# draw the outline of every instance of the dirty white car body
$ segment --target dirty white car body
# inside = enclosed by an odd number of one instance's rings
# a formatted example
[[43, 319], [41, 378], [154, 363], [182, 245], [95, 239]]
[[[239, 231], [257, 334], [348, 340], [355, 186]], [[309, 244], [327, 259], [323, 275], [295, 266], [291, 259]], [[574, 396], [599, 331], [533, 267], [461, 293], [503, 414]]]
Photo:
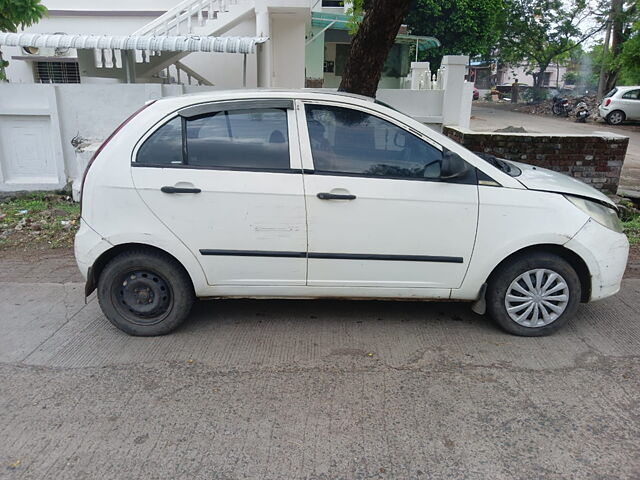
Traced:
[[599, 106], [599, 115], [606, 120], [607, 123], [614, 125], [620, 124], [626, 120], [640, 120], [640, 86], [620, 86], [614, 88], [606, 94]]
[[[619, 227], [604, 226], [597, 215], [615, 216], [615, 206], [605, 195], [574, 179], [546, 170], [519, 164], [521, 174], [514, 177], [437, 132], [392, 109], [362, 97], [304, 91], [241, 91], [181, 96], [155, 101], [133, 116], [102, 147], [87, 170], [82, 193], [81, 225], [75, 243], [76, 262], [87, 281], [87, 295], [100, 283], [110, 262], [129, 251], [153, 252], [182, 269], [194, 297], [353, 298], [430, 299], [475, 301], [480, 312], [491, 275], [516, 260], [548, 254], [567, 261], [580, 280], [579, 292], [567, 292], [582, 301], [598, 300], [619, 291], [629, 246]], [[123, 304], [143, 320], [124, 327], [105, 310], [110, 320], [130, 334], [147, 335], [166, 333], [161, 321], [147, 321], [160, 310], [139, 313], [159, 299], [160, 289], [179, 295], [173, 278], [156, 279], [156, 284], [145, 285], [144, 272], [154, 272], [153, 263], [137, 260], [142, 266], [132, 274], [114, 269], [114, 286], [105, 288], [101, 301]], [[246, 148], [250, 157], [278, 159], [278, 167], [206, 165], [212, 152]], [[366, 143], [374, 154], [393, 154], [395, 165], [381, 169], [378, 163], [362, 174], [348, 156]], [[513, 333], [525, 335], [550, 333], [553, 322], [521, 323]], [[411, 178], [401, 162], [417, 162], [415, 152], [437, 159]], [[247, 131], [269, 129], [277, 125], [261, 144]], [[585, 201], [599, 212], [595, 217], [569, 199]], [[157, 305], [170, 311], [161, 318], [174, 315], [179, 305]], [[232, 138], [233, 131], [242, 131], [250, 140]], [[444, 157], [454, 158], [445, 169], [454, 177], [445, 178]], [[340, 140], [347, 150], [338, 148], [340, 134], [351, 137]], [[167, 159], [161, 148], [177, 152]], [[166, 163], [155, 163], [149, 151]], [[289, 157], [286, 165], [282, 165], [282, 151]], [[449, 172], [451, 164], [465, 173]], [[530, 302], [542, 301], [532, 292]]]

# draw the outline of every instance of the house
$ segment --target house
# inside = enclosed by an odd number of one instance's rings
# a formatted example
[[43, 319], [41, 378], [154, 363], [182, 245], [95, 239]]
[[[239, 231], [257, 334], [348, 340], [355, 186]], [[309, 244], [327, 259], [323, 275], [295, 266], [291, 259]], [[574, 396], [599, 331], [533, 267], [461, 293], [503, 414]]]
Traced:
[[[146, 102], [165, 96], [185, 94], [215, 88], [335, 88], [339, 85], [351, 39], [343, 6], [328, 0], [184, 0], [176, 5], [176, 0], [112, 0], [107, 7], [96, 0], [44, 0], [50, 15], [21, 33], [0, 33], [0, 45], [4, 58], [10, 62], [5, 71], [10, 83], [0, 85], [0, 191], [58, 189], [71, 182], [76, 195], [86, 163], [92, 152], [122, 120]], [[428, 63], [411, 61], [410, 53], [439, 44], [435, 38], [412, 36], [400, 31], [386, 63], [376, 98], [439, 130], [444, 125], [469, 126], [472, 85], [464, 80], [467, 56], [444, 56], [438, 82], [432, 81]]]
[[[118, 49], [89, 50], [64, 47], [3, 46], [4, 56], [10, 63], [6, 73], [10, 83], [150, 83], [206, 85], [222, 88], [252, 87], [315, 88], [337, 88], [348, 54], [351, 38], [344, 6], [335, 6], [343, 2], [300, 0], [188, 0], [175, 4], [175, 0], [139, 0], [132, 2], [118, 1], [105, 10], [101, 1], [45, 0], [50, 15], [25, 31], [26, 33], [104, 36], [109, 37], [131, 36], [139, 43], [141, 37], [190, 35], [224, 37], [269, 38], [269, 44], [242, 55], [229, 51], [222, 51], [213, 56], [206, 52], [169, 52], [138, 48], [127, 74], [127, 60]], [[380, 88], [402, 88], [410, 69], [410, 50], [417, 48], [421, 50], [439, 45], [436, 38], [409, 35], [402, 29], [386, 63], [380, 84]]]
[[[351, 40], [349, 21], [343, 7], [334, 5], [344, 3], [326, 0], [311, 12], [310, 26], [307, 30], [306, 39], [305, 64], [305, 86], [313, 88], [337, 88], [340, 83], [342, 74], [348, 57]], [[396, 41], [389, 54], [385, 63], [378, 88], [404, 88], [406, 79], [410, 72], [411, 62], [411, 53], [415, 54], [417, 48], [421, 51], [441, 45], [435, 37], [409, 35], [406, 31], [406, 26], [402, 26], [397, 36]]]

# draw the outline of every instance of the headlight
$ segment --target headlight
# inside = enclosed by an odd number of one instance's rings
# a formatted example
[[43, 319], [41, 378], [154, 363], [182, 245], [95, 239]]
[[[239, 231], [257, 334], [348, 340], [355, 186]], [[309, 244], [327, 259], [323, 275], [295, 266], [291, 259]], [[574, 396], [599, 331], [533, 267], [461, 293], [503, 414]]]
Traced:
[[619, 233], [622, 233], [623, 229], [622, 224], [616, 212], [613, 208], [608, 207], [596, 202], [573, 196], [565, 196], [567, 199], [597, 222], [606, 227]]

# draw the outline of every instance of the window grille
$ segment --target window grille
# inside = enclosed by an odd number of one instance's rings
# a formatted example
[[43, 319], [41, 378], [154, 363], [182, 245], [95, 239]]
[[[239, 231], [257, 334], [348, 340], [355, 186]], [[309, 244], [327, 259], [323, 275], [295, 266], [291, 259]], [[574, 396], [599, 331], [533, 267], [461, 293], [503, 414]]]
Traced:
[[38, 61], [33, 64], [35, 81], [37, 83], [80, 83], [80, 79], [78, 63], [76, 62]]

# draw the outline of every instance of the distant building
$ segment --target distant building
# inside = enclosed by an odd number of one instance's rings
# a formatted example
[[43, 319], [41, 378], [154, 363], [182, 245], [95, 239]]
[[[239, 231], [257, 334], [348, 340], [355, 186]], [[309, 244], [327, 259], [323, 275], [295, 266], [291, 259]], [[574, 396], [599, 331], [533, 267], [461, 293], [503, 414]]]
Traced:
[[[525, 63], [517, 65], [500, 64], [496, 61], [490, 61], [488, 62], [475, 60], [470, 62], [467, 80], [473, 82], [477, 89], [489, 89], [495, 86], [506, 85], [510, 85], [517, 79], [520, 84], [524, 86], [533, 86], [534, 82], [533, 74], [527, 73], [536, 68]], [[564, 77], [567, 72], [567, 67], [560, 64], [550, 64], [543, 74], [543, 86], [551, 88], [561, 88], [565, 86]]]

